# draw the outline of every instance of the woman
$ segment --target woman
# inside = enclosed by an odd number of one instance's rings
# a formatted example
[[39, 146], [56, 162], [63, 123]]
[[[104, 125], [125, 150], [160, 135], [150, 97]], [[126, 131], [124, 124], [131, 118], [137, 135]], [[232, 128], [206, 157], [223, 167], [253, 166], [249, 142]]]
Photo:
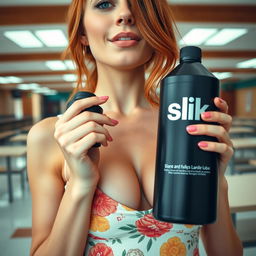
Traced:
[[[221, 126], [197, 125], [186, 130], [192, 135], [204, 134], [217, 137], [219, 142], [201, 143], [200, 149], [220, 153], [220, 184], [218, 220], [213, 224], [201, 227], [190, 225], [181, 225], [156, 221], [152, 216], [156, 138], [158, 118], [158, 100], [155, 89], [160, 79], [172, 69], [177, 58], [177, 47], [172, 27], [173, 23], [166, 0], [146, 0], [136, 1], [118, 0], [112, 1], [86, 0], [73, 0], [70, 7], [69, 36], [70, 41], [69, 50], [77, 65], [78, 73], [78, 90], [82, 90], [83, 78], [87, 77], [85, 90], [93, 92], [98, 96], [77, 101], [59, 118], [48, 118], [39, 122], [30, 130], [28, 138], [28, 168], [33, 204], [33, 223], [31, 255], [123, 255], [198, 255], [198, 247], [199, 229], [208, 255], [242, 255], [242, 247], [231, 222], [227, 194], [227, 185], [224, 174], [228, 162], [232, 155], [232, 145], [227, 132], [231, 124], [231, 118], [227, 113], [227, 104], [218, 97], [214, 101], [220, 112], [210, 112], [201, 115], [204, 120], [218, 122]], [[93, 105], [102, 105], [105, 113], [101, 114], [80, 111]], [[150, 77], [145, 82], [145, 70], [150, 69]], [[101, 148], [91, 148], [96, 143], [102, 143]]]

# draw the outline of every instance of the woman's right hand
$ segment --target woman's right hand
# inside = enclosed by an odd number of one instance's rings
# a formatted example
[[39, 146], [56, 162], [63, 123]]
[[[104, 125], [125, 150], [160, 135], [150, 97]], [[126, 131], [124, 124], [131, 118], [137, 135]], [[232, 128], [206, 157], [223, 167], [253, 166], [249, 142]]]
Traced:
[[89, 185], [97, 183], [99, 179], [98, 163], [100, 158], [99, 149], [92, 146], [96, 143], [100, 143], [107, 148], [108, 144], [107, 141], [111, 141], [113, 140], [107, 129], [103, 127], [104, 124], [114, 126], [118, 124], [118, 122], [103, 114], [86, 111], [82, 112], [81, 111], [94, 105], [99, 105], [105, 103], [108, 99], [108, 97], [99, 97], [95, 96], [75, 101], [59, 119], [55, 125], [55, 129], [54, 136], [63, 153], [70, 170], [70, 179], [72, 179]]

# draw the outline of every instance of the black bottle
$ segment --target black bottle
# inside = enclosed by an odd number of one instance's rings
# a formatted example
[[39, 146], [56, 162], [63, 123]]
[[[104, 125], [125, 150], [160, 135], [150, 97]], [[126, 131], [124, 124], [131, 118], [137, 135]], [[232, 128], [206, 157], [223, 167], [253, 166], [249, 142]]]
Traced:
[[218, 154], [213, 152], [207, 152], [200, 149], [197, 144], [201, 141], [217, 141], [216, 138], [208, 136], [191, 135], [187, 133], [186, 126], [193, 124], [206, 123], [200, 118], [200, 113], [207, 111], [218, 111], [213, 102], [214, 97], [219, 96], [219, 80], [204, 67], [201, 63], [201, 49], [193, 46], [188, 46], [181, 49], [180, 54], [180, 64], [161, 81], [160, 94], [160, 102], [157, 145], [153, 214], [156, 219], [168, 222], [200, 225], [212, 223], [216, 220], [217, 206], [217, 191], [218, 177], [217, 162]]
[[[97, 96], [96, 95], [90, 92], [82, 91], [78, 91], [72, 98], [68, 103], [67, 105], [67, 109], [77, 100], [89, 97]], [[80, 112], [87, 111], [103, 114], [103, 109], [99, 106], [98, 105], [94, 105], [94, 106], [87, 108]], [[94, 147], [99, 147], [102, 145], [99, 143], [97, 143], [92, 146]]]

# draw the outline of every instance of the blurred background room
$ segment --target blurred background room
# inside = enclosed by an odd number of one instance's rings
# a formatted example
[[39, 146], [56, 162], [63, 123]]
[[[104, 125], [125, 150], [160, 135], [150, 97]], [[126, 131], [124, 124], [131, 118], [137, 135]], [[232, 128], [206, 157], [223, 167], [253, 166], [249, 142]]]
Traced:
[[[28, 256], [31, 239], [31, 200], [26, 171], [26, 135], [33, 124], [46, 117], [55, 116], [64, 112], [67, 100], [75, 84], [76, 74], [73, 63], [68, 59], [63, 60], [61, 55], [67, 44], [66, 16], [68, 5], [71, 0], [0, 0], [0, 256]], [[177, 37], [180, 47], [187, 45], [196, 45], [203, 49], [203, 64], [221, 80], [221, 96], [229, 103], [229, 113], [233, 118], [233, 125], [230, 131], [230, 135], [233, 141], [235, 153], [227, 171], [227, 177], [229, 185], [229, 197], [232, 216], [240, 237], [243, 242], [245, 256], [256, 256], [256, 250], [256, 0], [169, 0], [177, 23], [178, 32]], [[202, 256], [206, 255], [200, 242], [200, 250]]]

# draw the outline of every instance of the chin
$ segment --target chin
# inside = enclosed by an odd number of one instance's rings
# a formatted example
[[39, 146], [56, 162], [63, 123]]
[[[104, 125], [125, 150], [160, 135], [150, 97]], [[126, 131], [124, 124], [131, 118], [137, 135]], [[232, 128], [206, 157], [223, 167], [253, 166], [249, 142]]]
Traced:
[[142, 52], [138, 50], [139, 51], [134, 51], [114, 53], [110, 54], [109, 53], [104, 55], [103, 54], [99, 56], [95, 56], [96, 62], [101, 63], [100, 65], [104, 66], [108, 66], [121, 70], [128, 70], [137, 69], [144, 66], [144, 65], [151, 59], [153, 51], [146, 51]]
[[114, 57], [112, 61], [113, 65], [117, 67], [117, 68], [130, 69], [138, 68], [145, 65], [151, 58], [152, 55], [146, 56], [142, 56], [135, 53], [132, 57], [131, 53], [129, 56], [123, 56], [120, 58], [116, 58], [114, 61]]
[[140, 63], [136, 62], [137, 63], [131, 62], [125, 62], [127, 63], [122, 62], [121, 63], [117, 64], [119, 63], [115, 63], [114, 65], [110, 65], [113, 67], [120, 70], [131, 70], [138, 69], [144, 66], [144, 63]]

